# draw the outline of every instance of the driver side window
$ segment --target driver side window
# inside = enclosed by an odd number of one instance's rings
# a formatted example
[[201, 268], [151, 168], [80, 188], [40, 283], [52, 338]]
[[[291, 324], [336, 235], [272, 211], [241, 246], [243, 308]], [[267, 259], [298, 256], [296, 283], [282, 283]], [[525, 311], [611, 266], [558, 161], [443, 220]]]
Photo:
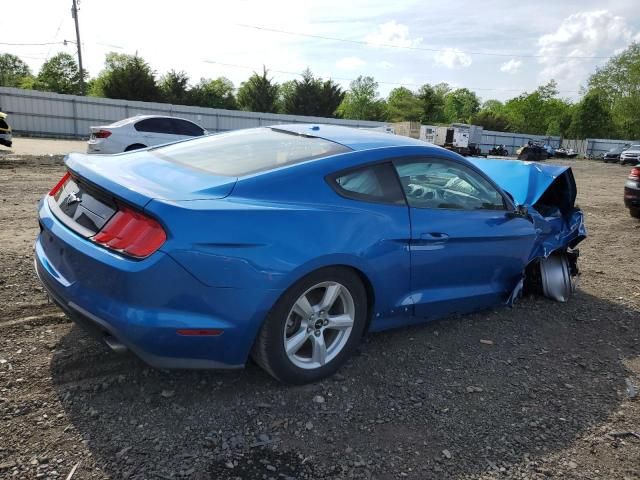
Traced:
[[418, 159], [414, 160], [395, 162], [395, 166], [410, 207], [419, 208], [471, 210], [506, 210], [503, 196], [488, 181], [471, 169], [454, 162], [438, 159]]

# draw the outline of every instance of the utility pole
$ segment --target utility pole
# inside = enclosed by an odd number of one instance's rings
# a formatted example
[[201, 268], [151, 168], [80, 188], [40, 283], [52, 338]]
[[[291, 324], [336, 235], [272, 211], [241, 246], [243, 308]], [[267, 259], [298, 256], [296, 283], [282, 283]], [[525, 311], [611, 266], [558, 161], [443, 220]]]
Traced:
[[84, 73], [82, 60], [80, 35], [78, 17], [78, 0], [72, 0], [73, 2], [71, 11], [72, 13], [72, 17], [75, 22], [76, 40], [79, 71], [80, 77], [80, 91], [81, 95], [84, 95], [85, 86], [84, 85]]

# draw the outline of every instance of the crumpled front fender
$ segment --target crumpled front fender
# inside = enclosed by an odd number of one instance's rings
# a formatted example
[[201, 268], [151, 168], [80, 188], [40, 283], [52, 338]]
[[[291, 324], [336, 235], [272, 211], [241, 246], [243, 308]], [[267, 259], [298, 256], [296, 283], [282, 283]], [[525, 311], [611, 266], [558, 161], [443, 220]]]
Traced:
[[554, 252], [560, 249], [571, 248], [575, 248], [580, 242], [586, 238], [587, 232], [584, 223], [584, 213], [579, 209], [575, 207], [569, 215], [552, 217], [544, 217], [536, 209], [530, 208], [529, 213], [536, 230], [536, 240], [532, 249], [529, 260], [531, 261], [537, 258], [546, 258]]

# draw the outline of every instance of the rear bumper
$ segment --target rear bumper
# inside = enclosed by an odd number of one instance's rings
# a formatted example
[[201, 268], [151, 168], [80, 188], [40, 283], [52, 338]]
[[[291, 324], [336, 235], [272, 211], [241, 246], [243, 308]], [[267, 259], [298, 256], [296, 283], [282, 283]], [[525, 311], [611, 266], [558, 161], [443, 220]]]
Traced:
[[640, 208], [640, 182], [636, 182], [631, 180], [627, 180], [624, 189], [624, 203], [627, 208]]
[[3, 145], [7, 147], [11, 147], [12, 145], [12, 134], [10, 133], [0, 133], [0, 145]]
[[[117, 341], [150, 365], [160, 368], [238, 368], [244, 365], [253, 343], [254, 336], [267, 310], [260, 305], [267, 293], [256, 289], [223, 288], [205, 286], [165, 253], [158, 252], [141, 261], [127, 259], [108, 251], [77, 235], [62, 224], [52, 215], [46, 202], [41, 202], [39, 209], [41, 231], [35, 243], [35, 263], [37, 274], [50, 296], [73, 320], [101, 341]], [[178, 335], [177, 329], [223, 329], [223, 334], [216, 336], [200, 336]]]

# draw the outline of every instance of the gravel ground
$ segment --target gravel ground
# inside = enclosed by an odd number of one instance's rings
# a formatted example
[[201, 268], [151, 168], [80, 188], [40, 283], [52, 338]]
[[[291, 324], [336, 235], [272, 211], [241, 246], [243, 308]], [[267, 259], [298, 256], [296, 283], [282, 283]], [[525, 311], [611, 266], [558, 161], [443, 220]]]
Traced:
[[0, 478], [26, 479], [41, 478], [64, 479], [73, 471], [72, 479], [325, 479], [348, 478], [381, 479], [492, 479], [496, 478], [640, 479], [640, 432], [640, 329], [640, 223], [629, 216], [622, 203], [622, 186], [629, 169], [588, 161], [565, 161], [574, 168], [579, 188], [578, 204], [585, 210], [590, 237], [581, 245], [581, 284], [578, 292], [566, 305], [535, 297], [525, 298], [512, 309], [499, 309], [367, 337], [358, 354], [333, 379], [297, 388], [279, 385], [253, 364], [238, 372], [152, 370], [133, 357], [114, 355], [78, 329], [47, 302], [33, 272], [32, 243], [37, 231], [35, 202], [61, 177], [59, 157], [0, 158], [0, 443]]
[[0, 146], [0, 159], [7, 155], [31, 155], [48, 157], [55, 155], [63, 155], [69, 152], [86, 152], [87, 148], [87, 144], [86, 140], [73, 140], [51, 139], [39, 138], [19, 137], [13, 136], [13, 144], [11, 148]]

